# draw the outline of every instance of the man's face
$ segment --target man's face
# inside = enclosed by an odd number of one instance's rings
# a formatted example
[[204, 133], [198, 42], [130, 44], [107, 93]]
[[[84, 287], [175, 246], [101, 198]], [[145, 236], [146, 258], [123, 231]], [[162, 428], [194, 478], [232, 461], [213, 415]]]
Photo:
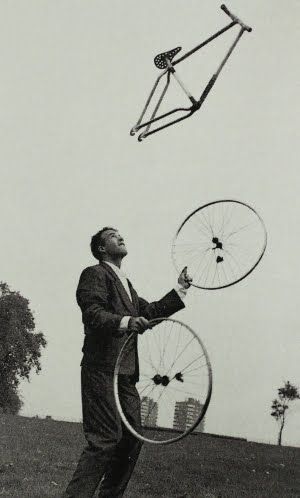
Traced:
[[102, 236], [102, 242], [101, 247], [102, 251], [104, 249], [106, 255], [113, 257], [123, 257], [127, 255], [127, 250], [125, 245], [124, 240], [117, 230], [109, 229], [104, 232]]

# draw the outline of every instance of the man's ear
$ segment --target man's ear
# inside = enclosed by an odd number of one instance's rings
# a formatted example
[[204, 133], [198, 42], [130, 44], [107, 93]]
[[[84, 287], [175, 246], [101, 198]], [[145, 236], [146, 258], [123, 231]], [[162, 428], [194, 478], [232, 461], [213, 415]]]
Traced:
[[106, 251], [105, 250], [104, 246], [100, 245], [99, 244], [98, 249], [99, 254], [101, 254], [104, 255], [102, 254]]

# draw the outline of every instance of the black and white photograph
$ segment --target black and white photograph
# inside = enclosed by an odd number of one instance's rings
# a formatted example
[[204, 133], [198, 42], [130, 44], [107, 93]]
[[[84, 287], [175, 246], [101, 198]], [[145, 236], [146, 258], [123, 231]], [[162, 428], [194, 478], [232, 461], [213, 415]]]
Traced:
[[150, 2], [133, 0], [0, 0], [1, 79], [1, 163], [0, 380], [0, 498], [296, 498], [300, 496], [300, 276], [299, 67], [300, 1], [228, 0], [223, 4], [214, 0], [163, 0]]

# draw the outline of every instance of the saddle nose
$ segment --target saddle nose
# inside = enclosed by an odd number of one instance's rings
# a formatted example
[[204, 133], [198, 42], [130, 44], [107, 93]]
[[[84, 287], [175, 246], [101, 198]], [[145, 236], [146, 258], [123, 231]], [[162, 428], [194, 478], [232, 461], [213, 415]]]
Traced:
[[177, 47], [169, 51], [162, 53], [159, 54], [155, 56], [154, 61], [155, 66], [159, 69], [164, 69], [168, 66], [167, 65], [165, 58], [166, 58], [170, 61], [172, 61], [172, 60], [176, 54], [177, 54], [181, 51], [182, 47]]

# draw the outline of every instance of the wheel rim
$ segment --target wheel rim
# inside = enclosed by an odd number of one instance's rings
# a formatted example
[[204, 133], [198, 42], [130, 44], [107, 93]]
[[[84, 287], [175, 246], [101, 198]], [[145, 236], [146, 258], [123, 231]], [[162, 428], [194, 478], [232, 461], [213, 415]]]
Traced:
[[139, 381], [136, 386], [141, 401], [140, 405], [142, 425], [138, 427], [133, 427], [123, 411], [122, 400], [119, 396], [118, 377], [122, 364], [125, 360], [129, 345], [132, 344], [133, 335], [129, 336], [122, 349], [117, 360], [114, 375], [114, 394], [119, 413], [124, 424], [133, 435], [142, 441], [157, 444], [168, 444], [180, 440], [194, 430], [202, 421], [210, 402], [212, 387], [212, 373], [208, 354], [202, 341], [192, 329], [178, 320], [165, 318], [158, 320], [154, 320], [150, 322], [151, 329], [138, 336], [138, 347], [140, 374]]
[[267, 243], [267, 233], [263, 220], [255, 210], [247, 204], [236, 200], [219, 200], [204, 205], [192, 212], [182, 223], [176, 233], [172, 246], [172, 259], [176, 269], [179, 273], [184, 266], [188, 266], [188, 272], [193, 278], [193, 287], [211, 290], [228, 287], [242, 280], [251, 273], [258, 264], [264, 254]]

